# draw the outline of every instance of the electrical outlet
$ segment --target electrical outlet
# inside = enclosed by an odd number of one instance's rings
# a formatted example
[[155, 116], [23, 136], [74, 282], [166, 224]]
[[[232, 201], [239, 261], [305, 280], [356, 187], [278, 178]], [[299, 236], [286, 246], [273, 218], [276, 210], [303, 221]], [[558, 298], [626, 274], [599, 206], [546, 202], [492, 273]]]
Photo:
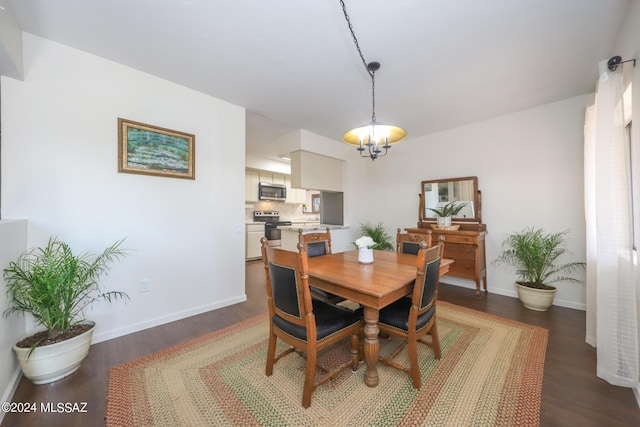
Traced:
[[141, 279], [139, 283], [139, 290], [141, 293], [148, 292], [151, 290], [151, 286], [150, 281], [149, 279]]

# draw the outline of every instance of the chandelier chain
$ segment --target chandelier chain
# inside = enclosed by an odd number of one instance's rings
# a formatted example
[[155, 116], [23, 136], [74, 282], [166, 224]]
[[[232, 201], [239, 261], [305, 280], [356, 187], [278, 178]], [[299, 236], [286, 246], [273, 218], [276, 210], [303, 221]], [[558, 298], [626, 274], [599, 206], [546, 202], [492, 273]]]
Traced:
[[371, 71], [372, 87], [372, 122], [376, 123], [375, 104], [375, 72]]
[[370, 76], [372, 81], [372, 114], [371, 118], [373, 123], [377, 122], [376, 121], [375, 106], [375, 68], [372, 69], [369, 64], [367, 64], [360, 47], [348, 14], [346, 10], [345, 4], [343, 0], [339, 0], [342, 7], [343, 13], [349, 29], [356, 48], [362, 62], [367, 72]]
[[341, 4], [346, 21], [358, 53], [365, 68], [368, 74], [373, 78], [374, 72], [370, 70], [364, 57], [353, 29], [348, 13], [347, 13], [345, 4], [343, 0], [340, 0], [340, 4]]

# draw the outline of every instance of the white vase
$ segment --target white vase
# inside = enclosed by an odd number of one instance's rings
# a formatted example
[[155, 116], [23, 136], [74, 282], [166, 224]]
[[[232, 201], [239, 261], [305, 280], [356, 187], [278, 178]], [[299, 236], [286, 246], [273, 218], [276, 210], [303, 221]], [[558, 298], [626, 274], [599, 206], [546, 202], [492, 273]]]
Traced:
[[441, 226], [451, 226], [451, 216], [446, 216], [448, 217], [438, 217], [437, 220], [437, 224]]
[[358, 260], [360, 263], [367, 264], [373, 263], [373, 249], [367, 248], [359, 248], [358, 253]]
[[[59, 380], [69, 375], [74, 372], [79, 368], [82, 361], [88, 354], [91, 343], [93, 332], [95, 328], [95, 322], [88, 321], [84, 323], [92, 324], [92, 328], [82, 334], [68, 340], [46, 346], [36, 347], [29, 357], [28, 355], [30, 348], [21, 348], [14, 345], [14, 351], [24, 375], [26, 377], [36, 384], [44, 384]], [[18, 342], [24, 338], [23, 336], [15, 342]]]

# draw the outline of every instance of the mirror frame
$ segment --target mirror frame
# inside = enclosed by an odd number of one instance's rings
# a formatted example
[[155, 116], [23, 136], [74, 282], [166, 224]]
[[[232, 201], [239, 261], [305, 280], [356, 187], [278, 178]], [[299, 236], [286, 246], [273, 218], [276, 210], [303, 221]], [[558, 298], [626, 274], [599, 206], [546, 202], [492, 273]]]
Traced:
[[320, 213], [320, 194], [312, 194], [311, 197], [311, 212], [314, 213]]
[[426, 217], [426, 204], [425, 186], [428, 184], [436, 184], [448, 182], [467, 181], [471, 180], [473, 183], [474, 204], [475, 216], [472, 218], [464, 218], [452, 217], [452, 223], [475, 223], [482, 224], [481, 215], [481, 194], [478, 188], [478, 181], [476, 176], [470, 176], [468, 177], [461, 177], [441, 179], [427, 180], [421, 182], [419, 214], [419, 222], [426, 223], [436, 223], [437, 221], [436, 217]]

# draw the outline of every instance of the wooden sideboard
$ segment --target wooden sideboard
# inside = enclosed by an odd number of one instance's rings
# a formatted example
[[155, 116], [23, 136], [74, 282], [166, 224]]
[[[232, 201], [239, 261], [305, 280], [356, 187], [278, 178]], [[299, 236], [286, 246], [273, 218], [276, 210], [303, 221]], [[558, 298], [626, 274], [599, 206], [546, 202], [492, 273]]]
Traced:
[[467, 229], [464, 224], [459, 230], [443, 230], [430, 228], [426, 223], [425, 227], [415, 228], [405, 228], [408, 233], [425, 233], [430, 230], [432, 234], [432, 242], [435, 243], [440, 241], [444, 242], [444, 258], [453, 259], [448, 275], [474, 280], [476, 283], [476, 294], [480, 296], [480, 282], [483, 281], [483, 286], [485, 293], [487, 289], [485, 239], [486, 231], [482, 225], [468, 228], [480, 228], [479, 230]]

